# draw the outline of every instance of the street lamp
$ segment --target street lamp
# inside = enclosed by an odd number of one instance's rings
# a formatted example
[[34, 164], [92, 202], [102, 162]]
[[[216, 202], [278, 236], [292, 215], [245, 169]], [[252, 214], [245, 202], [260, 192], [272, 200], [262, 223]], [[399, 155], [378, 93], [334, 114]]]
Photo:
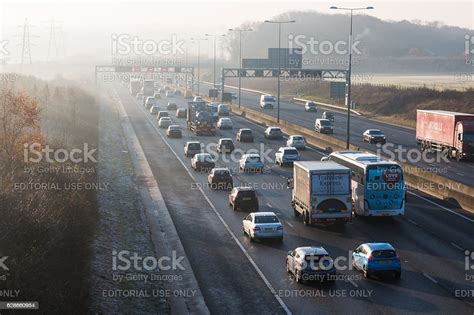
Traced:
[[277, 123], [279, 123], [280, 117], [280, 84], [281, 64], [281, 25], [284, 24], [293, 23], [297, 22], [293, 20], [283, 21], [277, 21], [265, 20], [264, 23], [269, 23], [278, 24], [278, 31], [279, 29], [278, 38], [278, 74], [277, 78], [278, 82], [277, 93]]
[[350, 11], [350, 23], [349, 46], [349, 66], [348, 71], [346, 76], [347, 94], [347, 100], [346, 98], [347, 106], [347, 132], [346, 145], [346, 149], [350, 149], [350, 119], [351, 95], [351, 80], [352, 58], [352, 38], [353, 22], [352, 24], [353, 18], [353, 11], [370, 10], [375, 9], [372, 6], [356, 8], [344, 8], [333, 6], [331, 6], [330, 9], [337, 10], [341, 10]]
[[[200, 95], [200, 45], [201, 41], [205, 40], [209, 40], [206, 38], [190, 38], [190, 40], [191, 40], [198, 43], [198, 65], [197, 82], [197, 94]], [[194, 90], [194, 85], [193, 88]]]
[[217, 88], [216, 87], [216, 52], [217, 46], [216, 48], [217, 37], [223, 37], [226, 35], [224, 34], [205, 34], [205, 36], [210, 37], [214, 37], [214, 52], [213, 71], [213, 89]]
[[239, 80], [238, 97], [239, 101], [238, 106], [240, 109], [241, 105], [241, 86], [242, 66], [242, 32], [250, 32], [254, 30], [252, 29], [229, 29], [229, 31], [239, 32]]

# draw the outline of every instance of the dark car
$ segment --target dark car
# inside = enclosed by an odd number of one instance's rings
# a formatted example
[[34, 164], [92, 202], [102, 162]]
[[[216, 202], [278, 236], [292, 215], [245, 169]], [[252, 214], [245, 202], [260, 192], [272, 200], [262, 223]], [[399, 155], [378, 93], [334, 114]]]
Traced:
[[253, 142], [254, 140], [253, 134], [251, 129], [243, 128], [239, 130], [236, 137], [236, 140], [240, 142]]
[[222, 153], [228, 153], [232, 152], [235, 148], [235, 146], [233, 140], [230, 138], [220, 138], [217, 145], [217, 152]]
[[233, 209], [234, 211], [238, 210], [249, 211], [258, 211], [259, 206], [258, 199], [256, 192], [253, 187], [236, 187], [232, 189], [229, 195], [229, 204]]
[[182, 138], [182, 134], [181, 127], [178, 125], [170, 125], [168, 128], [166, 133], [169, 138]]
[[233, 188], [233, 179], [230, 170], [227, 168], [213, 168], [208, 176], [208, 185], [209, 183], [211, 189], [230, 190]]
[[167, 106], [167, 110], [177, 110], [177, 104], [173, 102], [168, 102]]
[[278, 127], [269, 127], [265, 130], [264, 134], [265, 138], [270, 139], [281, 139], [283, 136], [283, 134], [280, 128]]
[[178, 118], [186, 118], [187, 116], [187, 114], [186, 109], [182, 108], [180, 108], [176, 110], [176, 112], [175, 116]]
[[211, 154], [207, 153], [198, 153], [191, 159], [191, 163], [192, 167], [195, 171], [208, 171], [214, 168], [215, 164], [214, 159]]
[[323, 119], [327, 119], [331, 121], [333, 124], [335, 120], [335, 118], [334, 113], [330, 112], [323, 112], [322, 117]]

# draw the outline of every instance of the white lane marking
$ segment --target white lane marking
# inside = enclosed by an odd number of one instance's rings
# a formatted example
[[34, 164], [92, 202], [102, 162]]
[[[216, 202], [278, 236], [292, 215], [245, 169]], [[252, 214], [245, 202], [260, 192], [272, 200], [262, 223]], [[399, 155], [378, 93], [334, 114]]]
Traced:
[[408, 221], [417, 226], [419, 226], [415, 221], [408, 218], [407, 219]]
[[283, 175], [280, 175], [280, 177], [285, 179], [288, 178]]
[[273, 208], [273, 207], [270, 203], [266, 203], [266, 204], [268, 207]]
[[469, 221], [470, 222], [474, 223], [474, 219], [472, 219], [457, 212], [443, 206], [439, 204], [421, 196], [415, 193], [408, 191], [406, 192], [417, 197], [429, 203], [439, 207], [440, 208], [446, 211], [456, 215], [460, 217]]
[[292, 228], [294, 228], [293, 224], [289, 223], [291, 222], [286, 221], [287, 224]]
[[358, 288], [358, 286], [353, 280], [349, 279], [349, 283], [350, 283], [356, 288]]
[[[229, 226], [217, 210], [202, 188], [198, 184], [198, 189], [211, 207], [213, 211], [217, 216], [228, 232], [254, 268], [259, 275], [267, 286], [270, 291], [282, 307], [285, 310], [286, 314], [292, 314], [288, 307], [277, 293], [277, 292], [251, 257], [250, 255], [232, 231]], [[141, 109], [147, 119], [166, 145], [168, 146], [171, 151], [182, 165], [190, 177], [197, 183], [196, 179], [192, 173], [176, 152], [174, 150], [163, 135], [150, 118], [146, 111], [142, 107]]]
[[450, 244], [454, 247], [462, 251], [464, 251], [464, 249], [456, 244], [452, 242]]
[[456, 174], [460, 176], [464, 176], [465, 175], [461, 173], [457, 173], [456, 171]]
[[439, 282], [432, 277], [426, 273], [423, 273], [423, 275], [431, 281], [436, 284]]
[[469, 167], [474, 169], [474, 166], [470, 165], [466, 165]]

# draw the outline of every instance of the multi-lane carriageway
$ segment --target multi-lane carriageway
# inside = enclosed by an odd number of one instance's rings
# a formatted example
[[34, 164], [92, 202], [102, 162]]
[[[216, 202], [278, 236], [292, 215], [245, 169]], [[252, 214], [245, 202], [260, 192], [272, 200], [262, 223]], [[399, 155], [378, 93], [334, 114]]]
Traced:
[[[246, 213], [232, 211], [228, 205], [227, 192], [206, 189], [207, 175], [193, 171], [189, 159], [184, 156], [183, 146], [186, 141], [197, 140], [205, 144], [214, 143], [221, 137], [235, 138], [237, 128], [252, 128], [255, 136], [255, 143], [237, 143], [237, 149], [259, 148], [260, 143], [272, 150], [271, 157], [285, 140], [264, 140], [262, 127], [236, 116], [231, 116], [234, 123], [234, 130], [218, 131], [215, 137], [197, 137], [186, 130], [185, 119], [178, 119], [170, 112], [171, 118], [183, 128], [183, 139], [167, 139], [165, 129], [159, 129], [156, 121], [135, 98], [131, 97], [126, 89], [118, 85], [115, 89], [129, 117], [164, 198], [209, 309], [213, 313], [283, 313], [289, 311], [295, 314], [330, 314], [346, 312], [358, 314], [377, 313], [449, 313], [472, 314], [474, 310], [474, 282], [465, 279], [474, 272], [465, 269], [465, 250], [472, 250], [474, 216], [459, 214], [432, 201], [426, 196], [409, 194], [405, 216], [383, 220], [358, 218], [343, 228], [327, 228], [305, 227], [299, 218], [295, 218], [290, 205], [291, 191], [286, 188], [286, 178], [292, 174], [292, 168], [282, 168], [266, 162], [269, 171], [262, 174], [235, 173], [234, 184], [250, 184], [256, 187], [260, 203], [260, 211], [274, 211], [284, 223], [285, 235], [283, 243], [261, 242], [252, 243], [242, 234], [241, 222]], [[359, 272], [352, 270], [338, 271], [343, 278], [332, 285], [310, 284], [297, 284], [285, 272], [285, 258], [288, 250], [307, 245], [324, 246], [333, 257], [346, 257], [358, 244], [373, 241], [391, 242], [397, 249], [402, 261], [402, 280], [364, 279]], [[323, 156], [316, 149], [301, 151], [303, 160], [318, 160]], [[224, 162], [220, 156], [216, 164], [238, 170], [238, 161]], [[180, 97], [174, 97], [179, 107], [186, 107], [187, 101]], [[164, 108], [169, 99], [159, 100], [160, 107]], [[470, 297], [459, 296], [470, 292]]]
[[[351, 115], [351, 130], [350, 135], [352, 144], [365, 150], [376, 151], [377, 149], [376, 144], [369, 144], [362, 141], [362, 133], [369, 128], [381, 129], [387, 137], [388, 149], [381, 152], [391, 158], [408, 162], [413, 165], [428, 172], [435, 172], [442, 176], [470, 186], [474, 185], [474, 162], [458, 162], [455, 160], [448, 160], [448, 162], [436, 158], [434, 154], [427, 156], [427, 159], [421, 158], [419, 148], [416, 143], [415, 130], [396, 125], [396, 121], [390, 124], [361, 116]], [[323, 111], [327, 110], [335, 113], [334, 133], [332, 136], [340, 140], [346, 141], [346, 128], [347, 120], [346, 113], [342, 111], [335, 111], [331, 109], [320, 107], [316, 113], [310, 112], [304, 112], [304, 107], [293, 102], [281, 100], [280, 105], [280, 119], [314, 130], [315, 119], [321, 117]], [[276, 118], [277, 112], [276, 108], [272, 110], [261, 110], [259, 107], [259, 98], [261, 94], [247, 91], [241, 91], [241, 104], [246, 107], [263, 112]], [[209, 84], [203, 83], [203, 89], [212, 87]], [[233, 89], [230, 91], [237, 91]]]

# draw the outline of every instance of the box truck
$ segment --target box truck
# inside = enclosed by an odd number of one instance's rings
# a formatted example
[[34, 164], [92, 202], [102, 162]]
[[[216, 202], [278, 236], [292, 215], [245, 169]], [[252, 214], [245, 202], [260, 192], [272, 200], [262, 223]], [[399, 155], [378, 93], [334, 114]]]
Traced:
[[417, 110], [416, 131], [416, 137], [417, 143], [421, 146], [421, 150], [427, 150], [431, 152], [438, 151], [450, 158], [454, 158], [458, 160], [465, 159], [474, 159], [474, 114], [469, 114], [440, 110]]
[[302, 216], [304, 225], [344, 223], [352, 221], [351, 173], [350, 169], [333, 161], [299, 161], [294, 163], [294, 172], [292, 196], [292, 205], [295, 216]]

